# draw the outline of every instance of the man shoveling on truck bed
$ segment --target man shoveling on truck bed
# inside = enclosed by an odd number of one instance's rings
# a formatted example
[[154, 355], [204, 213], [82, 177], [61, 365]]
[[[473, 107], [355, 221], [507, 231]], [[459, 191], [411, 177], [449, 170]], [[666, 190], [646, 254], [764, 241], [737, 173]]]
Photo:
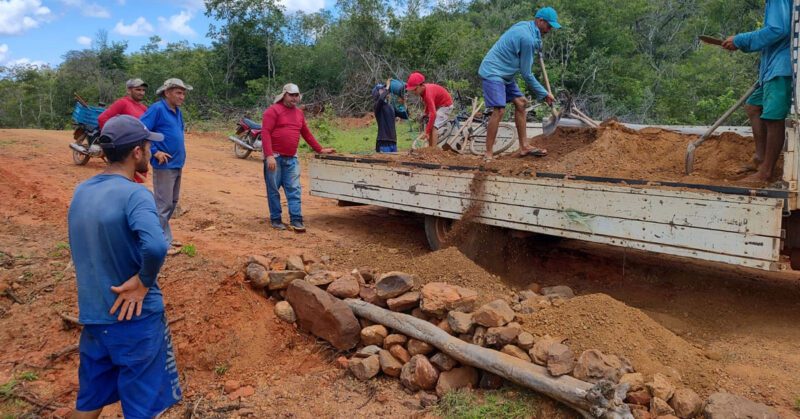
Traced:
[[792, 81], [792, 73], [790, 48], [791, 34], [791, 0], [766, 0], [764, 27], [758, 30], [729, 37], [722, 43], [722, 47], [732, 51], [739, 50], [746, 52], [761, 52], [761, 58], [759, 72], [759, 86], [747, 101], [745, 108], [750, 120], [756, 145], [756, 150], [753, 162], [757, 169], [756, 173], [749, 176], [744, 180], [765, 182], [769, 180], [783, 147], [785, 136], [785, 120], [791, 107]]
[[485, 159], [491, 159], [493, 155], [492, 151], [500, 122], [507, 104], [513, 102], [515, 106], [515, 123], [520, 144], [520, 155], [546, 156], [546, 150], [541, 150], [527, 145], [526, 107], [528, 102], [514, 80], [517, 74], [521, 74], [528, 87], [535, 95], [537, 99], [552, 104], [554, 99], [534, 76], [531, 70], [535, 56], [540, 52], [542, 45], [542, 36], [561, 27], [557, 20], [557, 13], [552, 7], [545, 7], [538, 10], [533, 21], [519, 22], [506, 31], [489, 51], [483, 60], [479, 69], [479, 74], [482, 80], [484, 100], [487, 108], [493, 108], [487, 129], [486, 150]]

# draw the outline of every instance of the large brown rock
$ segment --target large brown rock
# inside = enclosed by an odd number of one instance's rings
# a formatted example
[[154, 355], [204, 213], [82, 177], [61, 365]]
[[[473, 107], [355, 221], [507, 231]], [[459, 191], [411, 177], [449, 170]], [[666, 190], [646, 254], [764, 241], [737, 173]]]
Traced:
[[408, 362], [411, 357], [407, 350], [401, 345], [393, 345], [389, 348], [389, 352], [397, 359], [404, 364]]
[[431, 390], [435, 388], [440, 374], [424, 355], [414, 355], [410, 361], [403, 366], [400, 377], [402, 385], [412, 390]]
[[533, 335], [527, 332], [521, 332], [517, 337], [517, 343], [516, 341], [517, 346], [526, 351], [530, 350], [533, 346], [535, 341]]
[[515, 342], [522, 329], [520, 325], [515, 323], [509, 323], [509, 326], [493, 327], [489, 327], [486, 332], [486, 345], [490, 346], [501, 347]]
[[409, 339], [405, 335], [399, 334], [391, 334], [385, 337], [383, 344], [383, 347], [387, 349], [394, 345], [405, 345]]
[[345, 303], [332, 296], [325, 291], [302, 280], [294, 280], [287, 289], [286, 299], [294, 309], [297, 319], [298, 326], [327, 341], [340, 350], [350, 350], [360, 342], [360, 325], [352, 311]]
[[246, 278], [250, 281], [251, 287], [257, 289], [261, 289], [266, 288], [269, 284], [269, 278], [265, 267], [258, 263], [251, 263], [247, 265], [246, 274]]
[[644, 377], [642, 373], [627, 373], [623, 374], [619, 381], [620, 384], [628, 384], [629, 388], [629, 391], [634, 391], [639, 390], [644, 388]]
[[350, 359], [348, 367], [349, 369], [357, 379], [364, 381], [368, 380], [376, 376], [381, 370], [380, 360], [378, 355], [374, 355], [367, 358], [354, 358]]
[[719, 392], [711, 395], [706, 402], [703, 408], [703, 413], [706, 419], [779, 419], [780, 415], [772, 408], [762, 404], [751, 401], [742, 397], [723, 392]]
[[403, 364], [388, 351], [386, 350], [380, 350], [379, 355], [380, 367], [384, 374], [393, 377], [399, 377], [402, 370]]
[[291, 305], [286, 301], [280, 301], [275, 304], [274, 311], [277, 317], [286, 322], [290, 323], [294, 323], [296, 320], [296, 316], [294, 311]]
[[530, 356], [526, 352], [520, 348], [514, 345], [504, 345], [500, 352], [510, 355], [528, 362], [531, 362]]
[[647, 389], [638, 389], [627, 393], [625, 400], [628, 403], [643, 406], [649, 406], [651, 401], [652, 397]]
[[475, 323], [485, 327], [498, 327], [503, 326], [514, 320], [515, 314], [507, 302], [503, 300], [495, 300], [481, 307], [473, 313], [473, 319]]
[[683, 418], [694, 418], [702, 410], [703, 401], [696, 392], [688, 388], [680, 388], [674, 391], [673, 397], [669, 400], [669, 404], [674, 410], [676, 416]]
[[357, 269], [361, 276], [367, 283], [371, 283], [375, 282], [378, 277], [378, 272], [376, 269], [368, 267], [362, 267]]
[[360, 286], [358, 280], [351, 275], [347, 274], [335, 280], [328, 286], [327, 291], [334, 296], [340, 298], [353, 298], [358, 296], [360, 291]]
[[467, 334], [471, 332], [474, 326], [474, 324], [471, 313], [466, 313], [455, 311], [450, 311], [447, 316], [447, 320], [450, 327], [455, 333], [460, 334]]
[[450, 391], [466, 388], [473, 388], [477, 387], [479, 380], [479, 376], [478, 372], [475, 368], [468, 366], [463, 366], [440, 373], [436, 387], [436, 392], [439, 397]]
[[269, 280], [268, 288], [270, 291], [287, 289], [292, 282], [298, 279], [304, 279], [306, 275], [305, 271], [293, 270], [286, 270], [284, 271], [272, 271], [268, 272]]
[[406, 311], [414, 308], [419, 305], [420, 297], [420, 292], [407, 292], [397, 297], [386, 300], [386, 304], [390, 310], [398, 312]]
[[411, 338], [407, 344], [407, 348], [409, 353], [412, 357], [416, 355], [426, 355], [434, 351], [434, 347], [426, 342]]
[[378, 297], [375, 289], [373, 285], [362, 285], [360, 289], [359, 296], [362, 300], [371, 304], [381, 307], [386, 307], [386, 301]]
[[572, 372], [575, 366], [575, 356], [572, 350], [564, 344], [558, 343], [554, 343], [548, 348], [547, 363], [547, 368], [549, 373], [554, 376], [559, 376], [568, 374]]
[[659, 398], [666, 401], [670, 399], [674, 395], [675, 388], [669, 381], [667, 377], [660, 373], [656, 373], [653, 377], [653, 381], [646, 383], [646, 386], [654, 398]]
[[440, 282], [431, 282], [422, 287], [421, 294], [421, 309], [427, 313], [440, 317], [444, 316], [449, 311], [469, 312], [473, 310], [477, 300], [477, 292], [462, 287]]
[[539, 365], [547, 365], [547, 358], [549, 347], [554, 344], [564, 342], [565, 338], [555, 338], [548, 335], [544, 335], [544, 336], [537, 339], [532, 349], [529, 350], [529, 354], [531, 357], [533, 362]]
[[436, 354], [430, 358], [430, 362], [440, 371], [448, 371], [456, 367], [459, 364], [456, 360], [445, 354], [440, 352]]
[[305, 271], [305, 265], [303, 260], [300, 255], [291, 255], [286, 260], [286, 270], [300, 270]]
[[375, 345], [379, 346], [383, 345], [384, 340], [387, 336], [388, 332], [385, 326], [381, 325], [373, 325], [362, 329], [360, 333], [361, 343], [365, 346]]
[[414, 279], [413, 275], [395, 271], [384, 274], [377, 280], [375, 288], [376, 290], [377, 296], [383, 299], [395, 298], [411, 290], [414, 285]]
[[651, 399], [650, 410], [651, 415], [658, 417], [663, 416], [670, 415], [674, 415], [675, 413], [668, 403], [662, 399], [657, 397], [654, 397]]
[[574, 373], [574, 377], [587, 382], [596, 383], [604, 379], [617, 383], [623, 374], [634, 372], [630, 364], [626, 359], [611, 355], [604, 354], [597, 349], [590, 349], [583, 352], [580, 356], [575, 367]]
[[304, 279], [311, 284], [317, 286], [322, 286], [327, 285], [331, 283], [336, 280], [339, 276], [336, 272], [325, 270], [320, 271], [307, 275]]

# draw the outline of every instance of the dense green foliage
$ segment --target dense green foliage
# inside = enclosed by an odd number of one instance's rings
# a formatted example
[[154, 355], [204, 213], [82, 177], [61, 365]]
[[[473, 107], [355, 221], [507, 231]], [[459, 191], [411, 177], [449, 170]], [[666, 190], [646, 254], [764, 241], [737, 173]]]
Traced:
[[[0, 127], [62, 128], [69, 125], [75, 91], [91, 102], [109, 102], [124, 93], [124, 79], [137, 76], [151, 83], [151, 92], [167, 77], [179, 77], [196, 88], [185, 103], [189, 121], [231, 120], [245, 113], [256, 116], [285, 82], [296, 82], [306, 94], [304, 101], [322, 103], [339, 115], [356, 115], [370, 110], [369, 90], [373, 84], [392, 76], [404, 79], [410, 71], [421, 70], [428, 78], [469, 95], [481, 94], [477, 69], [486, 52], [505, 29], [517, 21], [530, 19], [539, 5], [511, 0], [446, 0], [432, 7], [421, 0], [407, 0], [400, 5], [383, 0], [338, 0], [335, 12], [288, 14], [275, 0], [206, 0], [207, 14], [220, 23], [210, 28], [211, 46], [177, 43], [163, 46], [156, 36], [141, 50], [128, 53], [126, 43], [109, 43], [105, 34], [99, 33], [92, 49], [67, 52], [58, 68], [0, 67]], [[551, 0], [565, 28], [546, 37], [544, 52], [554, 90], [569, 94], [595, 118], [616, 117], [625, 121], [697, 124], [710, 123], [737, 99], [755, 78], [757, 54], [727, 53], [718, 48], [699, 45], [695, 38], [701, 34], [721, 36], [758, 28], [763, 12], [763, 1], [745, 0]]]

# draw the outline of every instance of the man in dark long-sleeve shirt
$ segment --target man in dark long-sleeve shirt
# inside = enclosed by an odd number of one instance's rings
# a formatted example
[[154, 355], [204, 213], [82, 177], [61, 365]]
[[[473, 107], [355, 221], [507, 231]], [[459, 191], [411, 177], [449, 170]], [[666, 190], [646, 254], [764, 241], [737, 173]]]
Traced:
[[97, 418], [105, 405], [121, 401], [124, 417], [155, 417], [181, 399], [181, 393], [171, 340], [165, 317], [162, 295], [157, 283], [158, 274], [166, 256], [167, 246], [157, 215], [153, 196], [144, 186], [133, 182], [134, 172], [147, 172], [150, 155], [150, 143], [163, 141], [163, 135], [149, 132], [138, 119], [125, 114], [111, 118], [101, 132], [100, 143], [110, 164], [104, 172], [82, 183], [76, 188], [68, 213], [69, 241], [77, 278], [79, 319], [83, 327], [80, 342], [79, 388], [74, 418]]
[[372, 90], [371, 94], [375, 103], [373, 109], [378, 129], [376, 141], [376, 152], [381, 153], [397, 152], [397, 140], [395, 120], [395, 112], [394, 107], [385, 100], [390, 93], [386, 85], [381, 84], [377, 84]]

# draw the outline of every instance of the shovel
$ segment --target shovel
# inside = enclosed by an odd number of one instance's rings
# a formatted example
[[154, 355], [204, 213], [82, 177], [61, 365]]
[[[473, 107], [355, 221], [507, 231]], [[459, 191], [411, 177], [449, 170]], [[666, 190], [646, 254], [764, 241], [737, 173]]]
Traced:
[[[561, 117], [560, 113], [556, 111], [553, 104], [550, 104], [551, 111], [551, 115], [548, 120], [543, 123], [543, 135], [548, 136], [554, 133], [557, 127], [559, 121]], [[539, 60], [548, 94], [552, 95], [552, 93], [549, 81], [543, 58], [543, 56], [540, 51], [539, 56]]]
[[685, 158], [685, 171], [688, 176], [693, 170], [694, 156], [695, 150], [711, 136], [715, 130], [737, 110], [750, 96], [757, 88], [759, 83], [757, 82], [749, 88], [745, 94], [741, 96], [737, 102], [729, 109], [696, 141], [689, 143]]

